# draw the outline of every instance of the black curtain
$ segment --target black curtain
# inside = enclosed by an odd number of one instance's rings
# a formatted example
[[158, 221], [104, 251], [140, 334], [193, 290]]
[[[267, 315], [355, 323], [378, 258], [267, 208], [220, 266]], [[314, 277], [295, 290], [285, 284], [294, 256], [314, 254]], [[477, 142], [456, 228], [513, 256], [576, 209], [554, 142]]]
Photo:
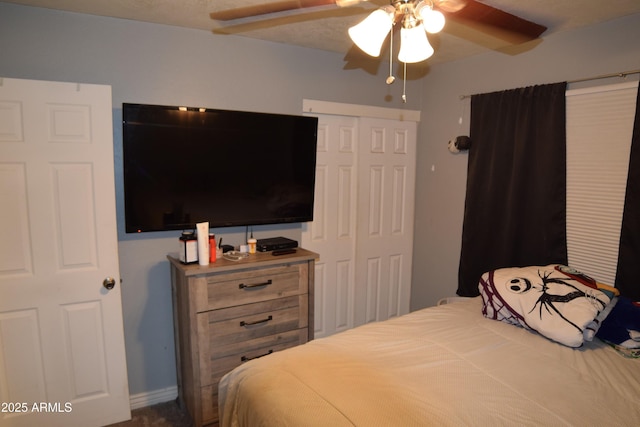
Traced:
[[615, 286], [619, 289], [621, 294], [631, 299], [640, 301], [640, 90], [639, 90], [636, 103], [636, 109], [628, 175], [622, 224]]
[[470, 148], [469, 154], [467, 183], [459, 273], [458, 296], [478, 296], [478, 279], [485, 272], [496, 268], [557, 263], [567, 264], [566, 233], [566, 109], [565, 98], [566, 82], [471, 96]]

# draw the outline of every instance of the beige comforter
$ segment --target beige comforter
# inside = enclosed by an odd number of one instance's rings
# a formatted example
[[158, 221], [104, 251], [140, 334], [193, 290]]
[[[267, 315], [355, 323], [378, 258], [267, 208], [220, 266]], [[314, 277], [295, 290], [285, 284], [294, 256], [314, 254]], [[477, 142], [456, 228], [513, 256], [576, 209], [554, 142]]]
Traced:
[[384, 322], [370, 324], [248, 362], [225, 376], [220, 383], [221, 426], [319, 426], [328, 427], [351, 426], [464, 426], [565, 425], [588, 426], [640, 426], [640, 360], [625, 358], [601, 342], [587, 343], [582, 349], [572, 349], [555, 343], [519, 327], [484, 318], [481, 314], [481, 300], [477, 299], [426, 309]]

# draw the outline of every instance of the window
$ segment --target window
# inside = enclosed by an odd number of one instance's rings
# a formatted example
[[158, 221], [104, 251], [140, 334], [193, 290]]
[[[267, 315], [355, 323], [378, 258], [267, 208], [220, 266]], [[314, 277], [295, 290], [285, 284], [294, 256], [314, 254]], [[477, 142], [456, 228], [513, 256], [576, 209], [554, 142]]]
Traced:
[[591, 276], [600, 282], [613, 285], [615, 279], [619, 242], [633, 128], [638, 82], [633, 82], [583, 89], [568, 90], [566, 96], [567, 112], [567, 240], [569, 265]]

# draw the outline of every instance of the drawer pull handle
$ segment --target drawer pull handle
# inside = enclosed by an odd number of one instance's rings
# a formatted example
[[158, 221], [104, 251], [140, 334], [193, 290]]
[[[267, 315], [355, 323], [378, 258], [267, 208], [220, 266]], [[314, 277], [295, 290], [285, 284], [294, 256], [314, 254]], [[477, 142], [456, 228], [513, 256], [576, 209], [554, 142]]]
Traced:
[[270, 279], [265, 282], [247, 285], [243, 283], [239, 284], [239, 289], [247, 289], [265, 286], [272, 284], [272, 280]]
[[271, 315], [270, 314], [267, 318], [260, 320], [252, 322], [249, 322], [241, 321], [240, 324], [241, 327], [248, 326], [256, 325], [258, 324], [265, 323], [273, 319], [273, 316]]
[[273, 353], [273, 350], [269, 350], [268, 352], [257, 356], [251, 357], [243, 356], [241, 357], [241, 361], [244, 362], [251, 360], [260, 358], [268, 355]]

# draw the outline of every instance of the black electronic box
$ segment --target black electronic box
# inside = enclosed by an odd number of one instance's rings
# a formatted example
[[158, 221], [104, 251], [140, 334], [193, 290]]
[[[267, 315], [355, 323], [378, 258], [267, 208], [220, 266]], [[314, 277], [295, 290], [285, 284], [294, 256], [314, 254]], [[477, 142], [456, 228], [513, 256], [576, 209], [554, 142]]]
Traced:
[[298, 247], [298, 242], [294, 240], [288, 238], [282, 237], [273, 237], [275, 238], [258, 239], [256, 247], [258, 251], [263, 252], [286, 249], [293, 249]]

